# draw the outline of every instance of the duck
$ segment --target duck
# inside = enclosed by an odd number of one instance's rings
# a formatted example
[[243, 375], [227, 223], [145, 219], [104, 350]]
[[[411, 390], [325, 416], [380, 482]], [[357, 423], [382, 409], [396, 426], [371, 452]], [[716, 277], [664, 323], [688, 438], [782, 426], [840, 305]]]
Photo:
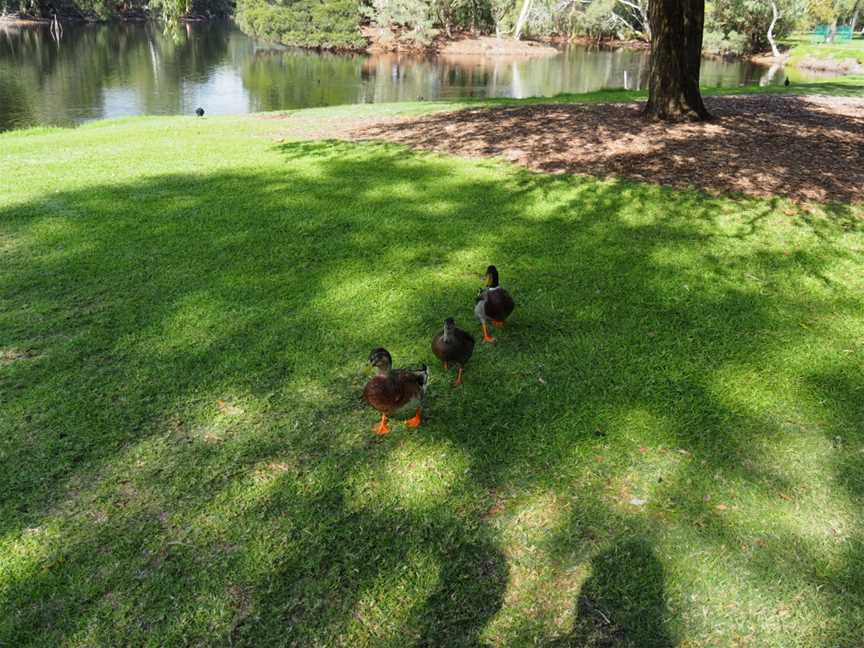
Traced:
[[464, 366], [472, 356], [475, 344], [475, 340], [472, 335], [457, 327], [453, 318], [447, 318], [444, 323], [444, 329], [432, 338], [432, 351], [443, 363], [445, 371], [452, 364], [457, 367], [457, 376], [454, 382], [454, 386], [461, 385]]
[[195, 114], [199, 117], [203, 117], [205, 113], [204, 109], [200, 107], [198, 107], [197, 109], [196, 107]]
[[364, 400], [381, 413], [381, 421], [372, 428], [377, 435], [386, 434], [391, 431], [387, 421], [391, 417], [397, 417], [414, 412], [414, 416], [404, 422], [410, 428], [420, 428], [422, 407], [429, 381], [429, 369], [424, 363], [420, 369], [393, 369], [391, 354], [384, 348], [380, 347], [373, 350], [369, 356], [369, 363], [377, 369], [377, 374], [368, 381], [363, 392]]
[[483, 341], [489, 343], [495, 342], [495, 338], [489, 335], [487, 322], [491, 321], [496, 328], [503, 328], [506, 320], [514, 310], [515, 304], [511, 296], [499, 283], [499, 274], [495, 265], [489, 265], [484, 276], [485, 284], [476, 298], [475, 315], [482, 322]]

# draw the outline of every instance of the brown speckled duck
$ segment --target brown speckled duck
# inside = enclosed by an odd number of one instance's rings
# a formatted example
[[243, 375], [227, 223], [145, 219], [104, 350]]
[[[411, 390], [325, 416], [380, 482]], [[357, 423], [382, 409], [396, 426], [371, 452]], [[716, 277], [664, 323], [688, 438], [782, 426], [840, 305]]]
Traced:
[[363, 397], [368, 403], [382, 414], [381, 421], [372, 428], [375, 433], [381, 435], [389, 433], [388, 417], [397, 417], [414, 412], [414, 416], [406, 421], [407, 427], [418, 428], [421, 424], [422, 403], [429, 382], [429, 372], [425, 364], [419, 369], [392, 369], [392, 356], [385, 348], [377, 348], [370, 353], [369, 361], [377, 370], [377, 374], [369, 380], [364, 389]]
[[482, 324], [484, 342], [494, 342], [495, 338], [489, 335], [487, 322], [491, 321], [496, 328], [503, 328], [506, 320], [514, 310], [515, 304], [508, 292], [499, 285], [499, 279], [498, 270], [494, 265], [490, 265], [487, 269], [485, 276], [485, 286], [479, 293], [475, 307], [475, 314]]
[[449, 317], [444, 323], [444, 329], [432, 339], [432, 351], [443, 363], [446, 371], [452, 363], [457, 369], [457, 375], [454, 385], [461, 385], [464, 366], [471, 357], [475, 344], [475, 338], [465, 331], [456, 327], [454, 319]]

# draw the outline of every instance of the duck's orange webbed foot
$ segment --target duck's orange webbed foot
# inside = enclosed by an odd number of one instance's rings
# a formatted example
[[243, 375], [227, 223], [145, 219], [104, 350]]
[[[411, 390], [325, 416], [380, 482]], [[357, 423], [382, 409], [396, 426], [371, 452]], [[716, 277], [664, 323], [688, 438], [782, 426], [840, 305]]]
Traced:
[[487, 324], [485, 319], [482, 324], [483, 332], [483, 340], [490, 343], [495, 342], [495, 338], [489, 335]]
[[421, 425], [421, 410], [422, 409], [418, 408], [414, 417], [406, 421], [406, 426], [410, 428], [419, 428]]
[[390, 428], [387, 423], [388, 419], [386, 415], [382, 415], [380, 423], [373, 425], [372, 429], [374, 433], [380, 436], [386, 434], [390, 432]]
[[443, 363], [443, 368], [446, 372], [449, 368], [448, 364], [445, 360]]
[[454, 386], [457, 386], [462, 385], [462, 377], [463, 369], [460, 367], [457, 372], [457, 376], [454, 382]]
[[505, 321], [501, 320], [492, 320], [493, 326], [498, 329], [503, 329], [505, 326]]

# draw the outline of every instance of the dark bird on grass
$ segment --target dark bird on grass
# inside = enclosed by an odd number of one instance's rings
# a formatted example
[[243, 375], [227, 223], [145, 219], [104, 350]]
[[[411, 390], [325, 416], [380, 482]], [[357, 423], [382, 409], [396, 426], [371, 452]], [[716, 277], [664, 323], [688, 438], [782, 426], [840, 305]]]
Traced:
[[514, 310], [515, 304], [509, 293], [499, 285], [499, 279], [498, 270], [494, 265], [490, 265], [487, 269], [485, 276], [485, 286], [480, 292], [476, 299], [475, 314], [482, 324], [484, 342], [494, 342], [495, 338], [489, 335], [487, 322], [491, 321], [496, 328], [503, 328], [506, 320]]
[[475, 344], [475, 338], [465, 331], [456, 327], [454, 318], [446, 318], [443, 330], [432, 339], [432, 351], [443, 363], [445, 370], [449, 369], [450, 363], [457, 368], [457, 375], [454, 385], [461, 385], [464, 366], [472, 356]]
[[784, 82], [784, 86], [787, 87], [788, 87], [792, 84], [791, 83], [789, 79], [790, 78], [786, 78]]
[[424, 364], [418, 369], [393, 369], [391, 354], [385, 348], [376, 348], [369, 354], [369, 363], [377, 369], [377, 374], [369, 380], [364, 389], [363, 396], [364, 400], [381, 413], [382, 417], [379, 423], [373, 426], [373, 431], [379, 435], [387, 434], [390, 430], [387, 422], [390, 417], [406, 417], [413, 412], [414, 416], [405, 421], [408, 427], [415, 428], [420, 427], [422, 406], [429, 380], [428, 367]]
[[198, 107], [197, 109], [196, 107], [195, 114], [199, 117], [203, 117], [205, 113], [204, 109], [200, 107]]

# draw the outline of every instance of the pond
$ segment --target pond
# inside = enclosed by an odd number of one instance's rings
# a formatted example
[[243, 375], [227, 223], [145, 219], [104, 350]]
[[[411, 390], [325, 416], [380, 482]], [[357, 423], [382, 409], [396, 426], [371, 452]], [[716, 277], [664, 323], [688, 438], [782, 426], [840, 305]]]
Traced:
[[[52, 38], [48, 28], [0, 25], [0, 131], [32, 125], [72, 125], [95, 119], [144, 114], [190, 114], [200, 105], [210, 114], [229, 114], [353, 103], [492, 96], [521, 97], [591, 91], [603, 88], [643, 88], [648, 68], [648, 51], [628, 49], [607, 50], [570, 46], [554, 57], [534, 59], [414, 57], [391, 55], [335, 54], [273, 46], [251, 39], [230, 22], [186, 24], [167, 32], [158, 24], [67, 25], [59, 41]], [[768, 79], [766, 68], [738, 60], [704, 59], [702, 77], [704, 86], [735, 86], [763, 81], [781, 85], [785, 78], [781, 69]]]

